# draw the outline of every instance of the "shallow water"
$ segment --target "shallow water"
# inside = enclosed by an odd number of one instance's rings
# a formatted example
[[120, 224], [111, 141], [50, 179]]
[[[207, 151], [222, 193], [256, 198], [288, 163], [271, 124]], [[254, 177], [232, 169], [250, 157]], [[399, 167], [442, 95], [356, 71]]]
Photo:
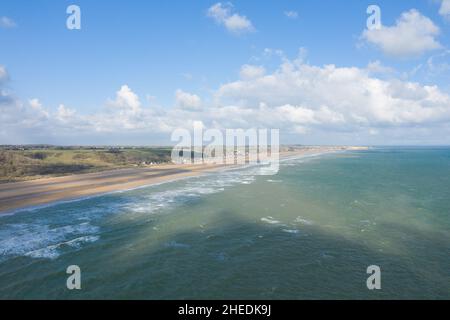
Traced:
[[[154, 186], [20, 212], [0, 218], [0, 298], [81, 298], [198, 299], [202, 298], [317, 299], [450, 298], [450, 148], [376, 148], [368, 151], [349, 152], [285, 161], [276, 176], [259, 176], [255, 167], [187, 179]], [[377, 264], [381, 268], [382, 290], [371, 291], [366, 288], [366, 267]], [[82, 270], [82, 289], [70, 291], [66, 287], [66, 267], [75, 264]]]

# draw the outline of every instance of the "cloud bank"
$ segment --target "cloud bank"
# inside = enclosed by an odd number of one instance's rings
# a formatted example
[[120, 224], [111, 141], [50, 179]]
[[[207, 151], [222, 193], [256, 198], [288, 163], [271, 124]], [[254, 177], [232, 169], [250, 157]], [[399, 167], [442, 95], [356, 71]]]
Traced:
[[334, 65], [316, 66], [304, 63], [302, 57], [290, 60], [286, 59], [272, 72], [268, 72], [261, 66], [242, 65], [239, 79], [222, 85], [215, 90], [208, 104], [197, 95], [179, 89], [175, 93], [174, 105], [167, 108], [143, 106], [138, 95], [127, 85], [120, 86], [113, 99], [106, 99], [104, 107], [91, 114], [79, 114], [76, 109], [62, 104], [54, 111], [44, 107], [38, 99], [31, 99], [24, 103], [6, 90], [8, 75], [4, 67], [0, 67], [0, 143], [31, 143], [53, 141], [63, 142], [71, 138], [89, 137], [88, 141], [78, 142], [96, 144], [96, 137], [108, 137], [110, 145], [117, 143], [116, 138], [131, 144], [137, 135], [148, 137], [146, 144], [152, 144], [152, 136], [161, 135], [168, 143], [171, 131], [177, 128], [191, 128], [195, 122], [200, 121], [208, 128], [279, 128], [282, 135], [291, 137], [293, 142], [314, 142], [315, 137], [324, 137], [322, 143], [367, 143], [371, 141], [388, 144], [396, 142], [413, 143], [449, 143], [450, 96], [437, 87], [396, 79], [380, 79], [372, 75], [382, 67], [377, 61], [366, 68], [340, 67]]

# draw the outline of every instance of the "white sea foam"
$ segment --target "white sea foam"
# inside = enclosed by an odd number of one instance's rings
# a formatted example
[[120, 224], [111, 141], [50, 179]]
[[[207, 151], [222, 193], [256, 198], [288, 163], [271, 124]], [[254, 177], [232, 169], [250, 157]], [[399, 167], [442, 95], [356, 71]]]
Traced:
[[295, 229], [282, 229], [282, 231], [287, 233], [298, 234], [299, 232], [299, 230]]
[[[206, 195], [222, 192], [227, 188], [244, 184], [250, 184], [254, 182], [259, 171], [258, 166], [247, 166], [243, 168], [232, 170], [226, 170], [201, 176], [182, 179], [167, 185], [158, 185], [136, 188], [141, 190], [120, 193], [120, 198], [111, 194], [100, 197], [92, 197], [71, 201], [73, 205], [67, 205], [67, 201], [35, 208], [23, 210], [19, 220], [18, 216], [6, 216], [0, 226], [0, 260], [13, 256], [27, 256], [35, 258], [46, 258], [53, 259], [58, 257], [64, 248], [74, 249], [82, 247], [86, 243], [99, 240], [99, 227], [94, 224], [108, 214], [122, 213], [128, 215], [133, 212], [139, 215], [157, 212], [197, 199]], [[267, 223], [280, 223], [275, 220], [268, 218]], [[179, 247], [176, 243], [168, 246]], [[18, 220], [22, 223], [13, 223]]]
[[36, 258], [43, 258], [54, 259], [60, 256], [60, 249], [63, 249], [65, 246], [77, 249], [81, 248], [82, 244], [87, 243], [94, 242], [98, 240], [100, 236], [83, 236], [67, 241], [66, 241], [52, 245], [47, 246], [47, 247], [35, 250], [25, 253], [25, 256]]
[[[80, 202], [108, 195], [126, 193], [131, 191], [150, 188], [181, 181], [189, 181], [194, 180], [199, 177], [193, 176], [195, 177], [187, 177], [177, 178], [158, 183], [154, 183], [127, 189], [114, 191], [72, 199], [56, 201], [51, 203], [40, 205], [26, 207], [4, 212], [0, 216], [1, 219], [19, 213], [26, 213], [38, 211], [50, 207], [72, 203]], [[231, 168], [222, 168], [213, 173], [218, 180], [214, 182], [221, 182], [219, 177], [217, 176], [230, 174], [225, 179], [224, 186], [229, 186], [236, 183], [247, 184], [255, 180], [255, 175], [266, 175], [273, 172], [268, 172], [272, 170], [259, 164], [249, 164], [240, 167], [239, 169]], [[280, 162], [283, 166], [295, 166], [309, 159], [315, 158], [328, 153], [321, 153], [297, 156], [281, 159]], [[234, 179], [229, 177], [234, 177]]]
[[31, 223], [26, 223], [3, 225], [0, 231], [0, 245], [0, 259], [10, 256], [28, 256], [36, 258], [55, 258], [59, 256], [59, 249], [64, 244], [70, 247], [80, 247], [82, 243], [95, 241], [99, 238], [93, 235], [98, 232], [98, 227], [92, 225], [88, 222], [73, 225], [51, 226], [47, 221], [42, 219]]
[[196, 177], [180, 182], [178, 186], [174, 186], [170, 189], [161, 191], [155, 191], [150, 188], [150, 193], [143, 195], [131, 204], [127, 205], [127, 209], [132, 212], [148, 214], [158, 212], [164, 209], [174, 207], [199, 198], [203, 196], [223, 192], [226, 188], [242, 184], [252, 184], [255, 180], [255, 169], [250, 168], [232, 171], [228, 170], [213, 174], [204, 176]]
[[314, 223], [313, 221], [305, 219], [300, 216], [299, 216], [294, 220], [297, 224], [298, 223], [305, 225], [313, 225]]
[[276, 221], [273, 217], [269, 216], [267, 217], [265, 217], [261, 218], [261, 221], [271, 224], [280, 224], [281, 222], [277, 220]]

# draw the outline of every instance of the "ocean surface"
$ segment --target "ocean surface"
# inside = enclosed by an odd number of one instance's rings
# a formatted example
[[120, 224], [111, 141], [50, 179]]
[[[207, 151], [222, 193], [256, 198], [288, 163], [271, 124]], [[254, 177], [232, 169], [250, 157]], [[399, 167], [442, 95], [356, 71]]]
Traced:
[[[253, 167], [201, 176], [138, 189], [21, 211], [0, 218], [0, 298], [82, 299], [317, 299], [450, 299], [450, 148], [374, 148], [368, 151], [344, 152], [282, 161], [279, 174], [271, 176], [258, 175], [259, 168]], [[81, 270], [81, 290], [68, 290], [66, 268], [70, 265], [78, 265]], [[367, 268], [372, 264], [381, 268], [381, 290], [367, 290]]]

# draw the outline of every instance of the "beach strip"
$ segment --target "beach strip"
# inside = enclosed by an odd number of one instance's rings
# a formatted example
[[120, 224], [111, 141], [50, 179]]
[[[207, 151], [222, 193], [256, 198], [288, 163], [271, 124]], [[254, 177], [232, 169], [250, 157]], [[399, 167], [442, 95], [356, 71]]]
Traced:
[[171, 164], [145, 168], [140, 168], [122, 169], [92, 173], [40, 179], [13, 183], [8, 183], [0, 185], [0, 214], [23, 208], [48, 204], [53, 202], [66, 201], [118, 191], [131, 189], [199, 175], [217, 170], [221, 166], [215, 165], [169, 165]]
[[[23, 208], [45, 205], [54, 202], [73, 200], [118, 191], [122, 191], [200, 175], [212, 172], [225, 167], [236, 167], [236, 165], [194, 164], [166, 164], [147, 167], [126, 168], [92, 173], [38, 179], [27, 181], [0, 184], [0, 214], [8, 213]], [[281, 158], [288, 158], [319, 154], [344, 150], [353, 150], [352, 147], [314, 147], [312, 148], [298, 149], [279, 153]]]

